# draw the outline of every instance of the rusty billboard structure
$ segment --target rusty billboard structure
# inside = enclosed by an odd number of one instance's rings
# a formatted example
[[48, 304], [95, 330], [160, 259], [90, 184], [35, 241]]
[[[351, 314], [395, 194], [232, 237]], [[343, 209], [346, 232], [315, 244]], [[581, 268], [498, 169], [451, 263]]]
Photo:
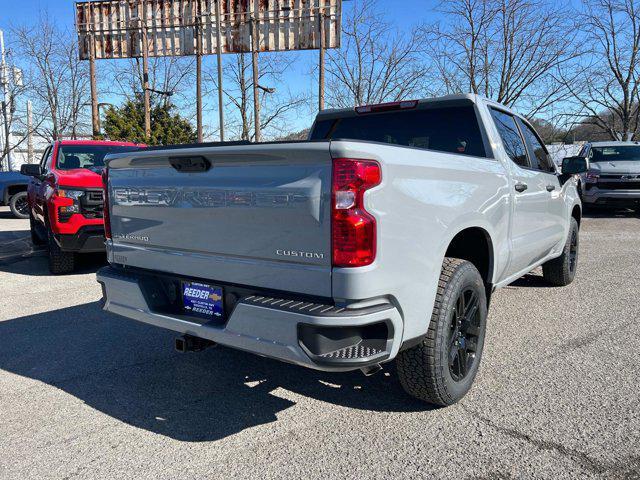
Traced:
[[[319, 50], [320, 83], [319, 88], [319, 109], [324, 108], [324, 51], [329, 48], [340, 48], [342, 0], [95, 0], [76, 2], [76, 27], [78, 36], [80, 60], [90, 60], [92, 76], [95, 77], [95, 60], [107, 59], [142, 58], [144, 75], [147, 80], [147, 59], [151, 57], [172, 56], [196, 56], [198, 101], [199, 137], [202, 137], [200, 85], [201, 58], [205, 55], [218, 55], [219, 108], [222, 115], [222, 87], [221, 54], [253, 53], [256, 140], [259, 141], [258, 54], [264, 52], [280, 52], [298, 50]], [[149, 96], [148, 85], [144, 85], [146, 103]], [[223, 120], [221, 116], [220, 125], [223, 139]]]

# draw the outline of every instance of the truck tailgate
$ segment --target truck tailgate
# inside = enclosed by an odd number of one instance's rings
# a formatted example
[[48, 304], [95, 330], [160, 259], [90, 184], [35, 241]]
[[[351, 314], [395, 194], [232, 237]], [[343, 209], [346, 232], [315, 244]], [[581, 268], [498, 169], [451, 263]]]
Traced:
[[330, 229], [331, 159], [329, 142], [224, 146], [139, 152], [110, 159], [108, 166], [110, 213], [113, 244], [110, 250], [110, 262], [221, 282], [331, 297], [331, 233]]

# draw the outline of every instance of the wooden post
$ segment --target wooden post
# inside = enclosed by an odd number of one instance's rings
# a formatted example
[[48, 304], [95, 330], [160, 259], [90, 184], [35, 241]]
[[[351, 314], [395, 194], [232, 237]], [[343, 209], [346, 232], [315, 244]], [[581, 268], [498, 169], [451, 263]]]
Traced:
[[219, 121], [220, 141], [224, 142], [225, 138], [224, 127], [224, 115], [223, 92], [222, 56], [221, 16], [220, 2], [221, 0], [216, 0], [216, 20], [217, 42], [217, 62], [218, 84]]
[[324, 110], [325, 106], [325, 34], [325, 15], [322, 10], [319, 15], [320, 46], [319, 55], [319, 111]]
[[145, 116], [144, 120], [145, 136], [148, 141], [151, 135], [150, 98], [148, 60], [148, 49], [147, 26], [146, 1], [142, 0], [142, 19], [141, 17], [140, 22], [142, 33], [142, 48], [143, 70], [143, 80], [144, 102], [144, 110]]
[[34, 163], [34, 157], [33, 134], [33, 128], [32, 107], [32, 103], [29, 99], [27, 102], [27, 163]]
[[100, 128], [98, 104], [98, 99], [96, 75], [95, 56], [95, 42], [94, 35], [92, 32], [89, 39], [90, 45], [89, 50], [90, 84], [91, 107], [92, 129], [92, 135], [94, 140], [97, 139], [100, 134]]
[[253, 77], [254, 114], [255, 139], [254, 140], [256, 143], [261, 141], [260, 112], [259, 81], [259, 72], [258, 59], [259, 41], [257, 27], [257, 22], [255, 18], [252, 18], [252, 55]]
[[202, 100], [202, 36], [201, 19], [200, 4], [199, 0], [196, 4], [196, 29], [195, 27], [196, 35], [196, 84], [197, 134], [197, 142], [202, 144], [203, 140], [202, 108], [203, 107]]

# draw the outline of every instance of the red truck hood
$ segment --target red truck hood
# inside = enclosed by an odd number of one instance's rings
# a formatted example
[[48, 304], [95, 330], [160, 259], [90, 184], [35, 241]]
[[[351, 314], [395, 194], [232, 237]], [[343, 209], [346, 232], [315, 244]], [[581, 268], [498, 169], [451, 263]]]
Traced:
[[101, 174], [85, 168], [77, 168], [79, 169], [65, 170], [56, 170], [57, 182], [59, 186], [88, 188], [102, 188], [102, 181]]

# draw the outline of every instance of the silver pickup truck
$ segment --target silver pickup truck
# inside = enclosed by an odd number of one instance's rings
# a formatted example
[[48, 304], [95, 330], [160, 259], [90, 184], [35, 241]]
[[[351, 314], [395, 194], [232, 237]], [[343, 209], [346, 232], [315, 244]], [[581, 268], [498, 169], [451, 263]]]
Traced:
[[590, 170], [581, 176], [582, 195], [581, 199], [585, 207], [598, 206], [640, 208], [640, 142], [597, 142], [584, 144], [578, 156], [587, 158]]
[[111, 156], [104, 176], [106, 199], [105, 221], [109, 265], [96, 275], [104, 290], [104, 310], [180, 333], [175, 345], [180, 351], [195, 350], [216, 343], [311, 368], [330, 371], [362, 370], [370, 375], [395, 358], [400, 381], [408, 393], [432, 404], [449, 405], [463, 397], [472, 385], [481, 360], [490, 295], [540, 265], [550, 285], [569, 285], [576, 272], [581, 207], [574, 177], [588, 168], [585, 158], [568, 159], [560, 176], [536, 133], [527, 121], [503, 106], [473, 95], [457, 95], [432, 99], [326, 111], [317, 117], [308, 142], [232, 145], [208, 145], [148, 150]]

